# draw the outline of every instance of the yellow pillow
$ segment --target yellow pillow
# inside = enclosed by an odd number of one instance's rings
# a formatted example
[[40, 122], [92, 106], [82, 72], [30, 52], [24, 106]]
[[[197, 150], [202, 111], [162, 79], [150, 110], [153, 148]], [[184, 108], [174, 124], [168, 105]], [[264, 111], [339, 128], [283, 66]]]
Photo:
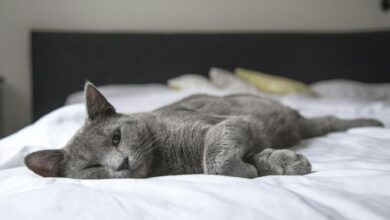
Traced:
[[269, 93], [272, 93], [282, 95], [286, 95], [298, 93], [305, 93], [311, 95], [315, 94], [309, 87], [309, 86], [302, 82], [284, 77], [273, 75], [263, 73], [256, 71], [239, 68], [235, 69], [235, 74], [241, 79], [252, 85], [256, 86], [258, 90]]

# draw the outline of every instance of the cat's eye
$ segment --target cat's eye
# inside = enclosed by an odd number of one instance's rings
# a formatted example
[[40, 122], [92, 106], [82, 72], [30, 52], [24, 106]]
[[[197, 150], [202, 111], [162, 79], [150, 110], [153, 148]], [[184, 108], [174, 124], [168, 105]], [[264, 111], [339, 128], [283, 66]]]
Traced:
[[113, 134], [112, 139], [112, 145], [116, 147], [119, 145], [121, 138], [121, 134], [119, 129], [116, 129]]
[[84, 169], [98, 168], [102, 167], [102, 165], [98, 164], [93, 164], [95, 165], [90, 165], [85, 167]]

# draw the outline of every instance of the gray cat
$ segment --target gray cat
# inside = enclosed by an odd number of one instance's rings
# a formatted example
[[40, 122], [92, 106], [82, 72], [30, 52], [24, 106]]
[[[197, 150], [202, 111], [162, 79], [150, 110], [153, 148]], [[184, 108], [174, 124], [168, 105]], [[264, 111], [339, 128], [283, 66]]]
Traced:
[[297, 112], [272, 100], [253, 95], [232, 95], [221, 97], [206, 95], [194, 95], [151, 112], [126, 115], [118, 113], [106, 99], [92, 84], [87, 82], [85, 86], [86, 102], [88, 117], [82, 126], [64, 148], [57, 150], [44, 150], [32, 153], [25, 157], [25, 164], [34, 172], [45, 177], [63, 177], [87, 179], [98, 178], [142, 178], [166, 175], [189, 174], [212, 174], [251, 178], [267, 175], [303, 175], [311, 172], [311, 164], [303, 155], [284, 149], [296, 145], [301, 139], [319, 136], [335, 131], [343, 131], [353, 127], [370, 126], [384, 126], [378, 121], [371, 119], [342, 120], [331, 116], [311, 119], [304, 118]]

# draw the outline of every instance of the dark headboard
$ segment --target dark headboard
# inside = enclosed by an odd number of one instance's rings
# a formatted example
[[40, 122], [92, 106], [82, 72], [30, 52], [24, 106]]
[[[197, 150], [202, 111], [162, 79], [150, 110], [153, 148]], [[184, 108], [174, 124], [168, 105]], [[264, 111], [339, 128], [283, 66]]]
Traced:
[[34, 120], [54, 109], [63, 105], [65, 98], [72, 92], [82, 89], [84, 81], [88, 79], [98, 85], [105, 84], [148, 83], [165, 83], [167, 79], [186, 73], [195, 73], [206, 75], [210, 67], [216, 66], [232, 70], [237, 67], [249, 68], [293, 78], [309, 83], [320, 80], [335, 78], [344, 78], [370, 82], [379, 82], [390, 81], [390, 31], [366, 33], [326, 34], [295, 33], [291, 34], [282, 33], [198, 34], [149, 34], [127, 33], [85, 33], [47, 32], [33, 31], [31, 35], [34, 111]]

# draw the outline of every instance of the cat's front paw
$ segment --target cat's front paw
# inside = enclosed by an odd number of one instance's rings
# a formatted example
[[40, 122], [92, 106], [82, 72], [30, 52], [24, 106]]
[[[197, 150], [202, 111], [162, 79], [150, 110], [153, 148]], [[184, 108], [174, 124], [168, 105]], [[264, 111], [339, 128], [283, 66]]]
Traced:
[[255, 155], [252, 159], [258, 171], [259, 176], [274, 175], [303, 175], [307, 174], [311, 172], [311, 165], [307, 158], [300, 154], [296, 154], [296, 153], [290, 150], [285, 149], [283, 150], [265, 149], [265, 150]]

